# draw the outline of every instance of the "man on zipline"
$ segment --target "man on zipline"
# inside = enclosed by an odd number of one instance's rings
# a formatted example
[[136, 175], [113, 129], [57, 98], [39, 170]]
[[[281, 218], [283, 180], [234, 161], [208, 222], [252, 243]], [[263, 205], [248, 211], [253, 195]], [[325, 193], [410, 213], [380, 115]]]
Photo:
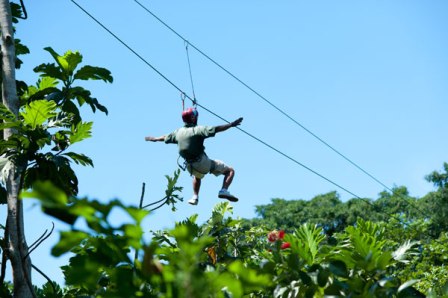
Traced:
[[241, 124], [243, 118], [239, 118], [231, 123], [217, 126], [201, 126], [197, 125], [198, 117], [198, 111], [194, 108], [190, 108], [182, 112], [182, 118], [184, 122], [184, 126], [165, 136], [155, 137], [147, 136], [144, 140], [154, 142], [163, 141], [168, 144], [169, 143], [178, 144], [179, 153], [185, 160], [184, 164], [189, 173], [193, 176], [193, 197], [187, 202], [192, 205], [198, 205], [200, 185], [201, 187], [201, 180], [207, 173], [211, 173], [217, 176], [222, 174], [224, 177], [222, 188], [218, 194], [218, 198], [226, 199], [232, 202], [237, 202], [238, 198], [229, 193], [228, 189], [233, 179], [235, 172], [233, 168], [225, 164], [219, 160], [212, 160], [205, 154], [204, 139], [210, 137], [214, 137], [216, 133], [224, 131], [232, 127], [235, 127]]

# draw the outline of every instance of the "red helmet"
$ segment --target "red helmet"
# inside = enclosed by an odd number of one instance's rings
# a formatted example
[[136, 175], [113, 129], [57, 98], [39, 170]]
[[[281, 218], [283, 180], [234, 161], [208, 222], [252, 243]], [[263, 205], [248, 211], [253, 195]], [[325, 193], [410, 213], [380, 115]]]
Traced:
[[198, 115], [198, 111], [195, 109], [197, 108], [188, 108], [182, 112], [182, 118], [184, 122], [184, 123], [189, 124], [197, 125]]

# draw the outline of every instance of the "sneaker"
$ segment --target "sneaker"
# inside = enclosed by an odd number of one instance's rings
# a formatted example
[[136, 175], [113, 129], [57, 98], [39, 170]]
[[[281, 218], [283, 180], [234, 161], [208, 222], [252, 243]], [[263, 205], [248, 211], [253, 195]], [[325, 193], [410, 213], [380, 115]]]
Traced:
[[198, 203], [198, 197], [197, 195], [193, 195], [193, 197], [187, 202], [192, 205], [197, 205]]
[[238, 198], [237, 198], [231, 194], [230, 193], [229, 191], [225, 189], [221, 189], [219, 192], [218, 197], [224, 199], [226, 199], [232, 202], [237, 202], [238, 200]]

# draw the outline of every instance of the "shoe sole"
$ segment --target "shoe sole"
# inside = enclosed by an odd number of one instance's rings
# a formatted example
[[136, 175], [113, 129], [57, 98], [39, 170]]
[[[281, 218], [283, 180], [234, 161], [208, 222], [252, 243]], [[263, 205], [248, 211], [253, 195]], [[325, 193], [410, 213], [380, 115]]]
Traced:
[[198, 203], [198, 201], [194, 202], [189, 201], [187, 202], [191, 205], [197, 205]]
[[223, 195], [218, 195], [218, 197], [222, 199], [226, 199], [232, 202], [237, 202], [238, 200], [239, 199], [233, 196]]

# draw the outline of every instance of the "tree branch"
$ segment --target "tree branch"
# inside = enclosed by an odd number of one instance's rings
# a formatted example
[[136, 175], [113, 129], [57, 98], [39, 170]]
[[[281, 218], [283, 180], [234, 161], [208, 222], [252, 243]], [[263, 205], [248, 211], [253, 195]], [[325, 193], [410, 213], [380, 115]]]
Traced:
[[55, 293], [56, 295], [56, 288], [54, 284], [48, 276], [44, 273], [39, 268], [32, 264], [32, 268], [36, 270], [39, 273], [49, 282], [52, 287], [54, 295]]
[[142, 192], [140, 200], [139, 207], [141, 209], [143, 209], [142, 205], [143, 205], [144, 196], [145, 192], [145, 184], [143, 181], [142, 188]]
[[40, 245], [47, 239], [49, 238], [49, 237], [52, 233], [55, 226], [53, 221], [52, 223], [52, 227], [48, 235], [46, 235], [47, 231], [46, 229], [45, 232], [31, 245], [29, 251], [25, 257], [22, 259], [25, 259]]
[[[161, 199], [152, 203], [146, 205], [141, 208], [142, 209], [144, 209], [148, 207], [159, 203], [165, 200], [167, 200], [167, 197], [165, 197]], [[162, 205], [166, 203], [164, 201], [164, 203]]]

